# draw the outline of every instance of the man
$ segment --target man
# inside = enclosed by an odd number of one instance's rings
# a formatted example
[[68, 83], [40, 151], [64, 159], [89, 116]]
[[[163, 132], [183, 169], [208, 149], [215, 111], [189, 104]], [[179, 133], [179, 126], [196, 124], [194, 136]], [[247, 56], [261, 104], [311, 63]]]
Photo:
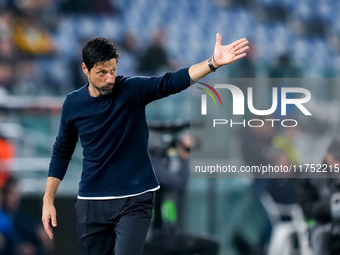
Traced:
[[128, 77], [116, 76], [118, 54], [115, 46], [104, 38], [96, 38], [86, 43], [82, 51], [83, 59], [82, 68], [88, 79], [88, 83], [78, 90], [68, 94], [63, 105], [58, 136], [54, 145], [48, 175], [45, 194], [43, 200], [42, 220], [47, 234], [52, 240], [53, 234], [50, 221], [53, 227], [57, 227], [56, 212], [54, 205], [54, 198], [59, 185], [65, 174], [79, 136], [83, 150], [83, 169], [78, 194], [76, 209], [78, 234], [81, 248], [83, 254], [96, 255], [100, 254], [135, 255], [141, 254], [152, 215], [152, 209], [154, 201], [154, 191], [158, 189], [159, 185], [154, 173], [147, 150], [148, 136], [145, 113], [145, 106], [153, 101], [181, 91], [219, 67], [230, 63], [245, 56], [248, 42], [245, 38], [225, 46], [221, 45], [221, 35], [217, 33], [214, 55], [208, 60], [184, 69], [157, 77]]

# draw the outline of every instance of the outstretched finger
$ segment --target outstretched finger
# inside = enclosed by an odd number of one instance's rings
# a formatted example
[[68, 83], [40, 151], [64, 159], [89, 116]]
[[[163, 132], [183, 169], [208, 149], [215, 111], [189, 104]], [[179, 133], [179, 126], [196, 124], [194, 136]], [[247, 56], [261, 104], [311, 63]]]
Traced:
[[249, 43], [247, 40], [244, 41], [235, 46], [234, 49], [235, 51], [239, 50], [244, 47]]
[[250, 46], [246, 46], [242, 48], [235, 51], [235, 56], [239, 55], [243, 53], [250, 48], [248, 47]]
[[242, 54], [237, 55], [234, 57], [234, 61], [235, 61], [242, 58], [246, 56], [246, 53], [242, 53]]
[[232, 47], [235, 47], [240, 44], [244, 42], [244, 41], [248, 41], [247, 40], [246, 38], [241, 38], [243, 39], [240, 39], [232, 43], [231, 44]]

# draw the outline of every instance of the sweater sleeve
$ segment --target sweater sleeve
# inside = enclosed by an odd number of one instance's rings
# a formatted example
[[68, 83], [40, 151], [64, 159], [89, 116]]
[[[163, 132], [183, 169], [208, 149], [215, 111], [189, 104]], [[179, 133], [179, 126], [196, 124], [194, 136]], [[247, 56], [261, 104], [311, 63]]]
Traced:
[[174, 72], [168, 72], [161, 76], [153, 77], [135, 77], [128, 80], [129, 88], [132, 95], [133, 100], [137, 102], [145, 105], [155, 100], [160, 99], [179, 92], [189, 87], [192, 82], [189, 75], [188, 68], [184, 68]]
[[57, 178], [61, 180], [63, 179], [74, 151], [76, 144], [78, 140], [78, 132], [76, 128], [71, 120], [70, 105], [70, 95], [68, 95], [63, 103], [60, 122], [58, 135], [54, 144], [50, 163], [49, 168], [48, 176]]

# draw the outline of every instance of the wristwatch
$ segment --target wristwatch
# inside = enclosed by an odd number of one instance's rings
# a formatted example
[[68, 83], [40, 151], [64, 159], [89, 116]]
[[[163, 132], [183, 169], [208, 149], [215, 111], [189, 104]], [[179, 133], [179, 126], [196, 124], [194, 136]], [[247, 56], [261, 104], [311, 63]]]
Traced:
[[211, 71], [214, 72], [220, 67], [218, 66], [219, 67], [215, 67], [212, 63], [212, 58], [213, 57], [209, 58], [208, 63], [208, 65]]

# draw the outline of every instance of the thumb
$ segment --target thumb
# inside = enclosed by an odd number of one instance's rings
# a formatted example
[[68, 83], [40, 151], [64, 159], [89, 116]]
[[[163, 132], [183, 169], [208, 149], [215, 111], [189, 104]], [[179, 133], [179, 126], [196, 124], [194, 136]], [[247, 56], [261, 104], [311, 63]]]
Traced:
[[52, 219], [52, 225], [53, 227], [57, 227], [57, 221], [55, 216], [53, 216]]
[[216, 46], [221, 45], [221, 43], [222, 37], [220, 33], [217, 33], [216, 36]]

